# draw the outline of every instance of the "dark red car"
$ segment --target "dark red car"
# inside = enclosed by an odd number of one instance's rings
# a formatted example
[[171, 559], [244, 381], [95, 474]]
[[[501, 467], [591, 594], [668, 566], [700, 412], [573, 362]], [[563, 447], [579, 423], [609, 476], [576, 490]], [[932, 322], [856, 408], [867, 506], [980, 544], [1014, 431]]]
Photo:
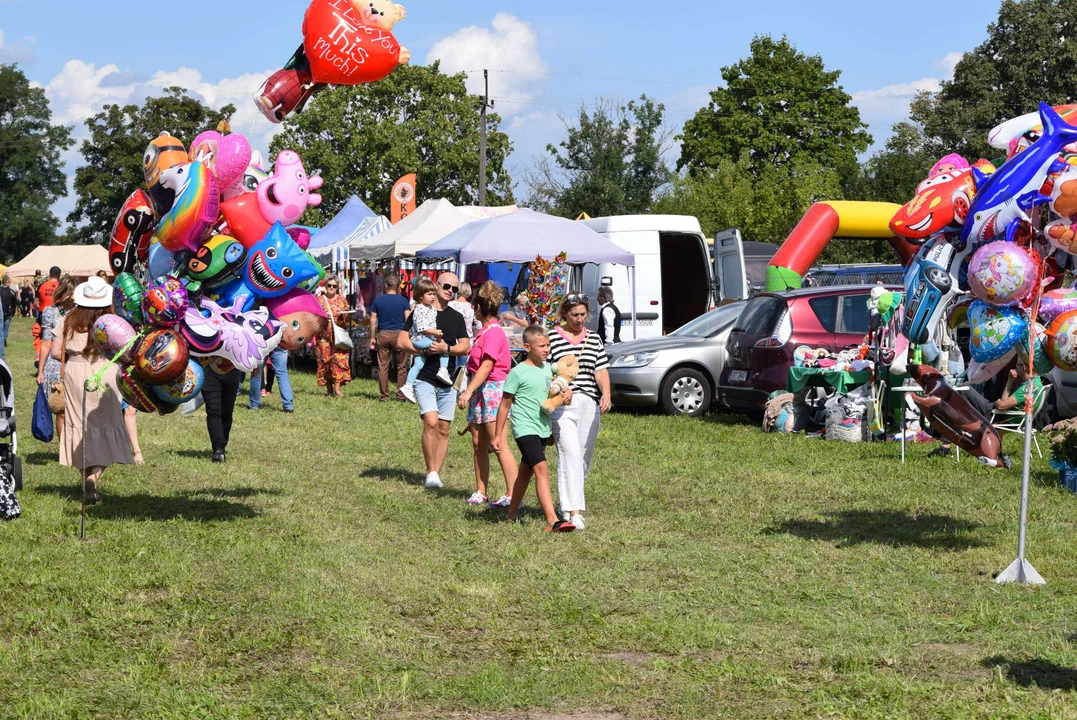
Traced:
[[[751, 416], [761, 416], [763, 408], [771, 392], [785, 389], [789, 369], [793, 364], [793, 350], [802, 344], [811, 348], [825, 348], [833, 353], [860, 345], [869, 330], [870, 317], [867, 305], [873, 285], [805, 288], [791, 291], [762, 293], [750, 299], [734, 325], [727, 342], [727, 360], [716, 390], [718, 401], [726, 407], [745, 411]], [[886, 286], [890, 290], [901, 290], [900, 286]]]

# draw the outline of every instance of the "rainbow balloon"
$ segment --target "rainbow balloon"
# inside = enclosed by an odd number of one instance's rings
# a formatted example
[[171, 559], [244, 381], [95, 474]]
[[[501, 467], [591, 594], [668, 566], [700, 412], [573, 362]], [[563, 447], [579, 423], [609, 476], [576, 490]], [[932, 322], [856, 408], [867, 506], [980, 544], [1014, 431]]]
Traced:
[[204, 163], [198, 161], [170, 168], [161, 174], [160, 185], [175, 192], [175, 201], [171, 209], [160, 220], [154, 238], [162, 247], [171, 252], [190, 251], [194, 252], [199, 249], [218, 219], [220, 197], [217, 180]]

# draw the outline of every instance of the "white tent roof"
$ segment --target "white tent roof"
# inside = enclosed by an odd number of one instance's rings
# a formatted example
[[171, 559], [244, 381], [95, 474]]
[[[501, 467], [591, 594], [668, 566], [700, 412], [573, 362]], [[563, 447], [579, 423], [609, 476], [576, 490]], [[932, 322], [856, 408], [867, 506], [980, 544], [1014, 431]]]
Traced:
[[423, 249], [470, 222], [474, 219], [445, 199], [427, 200], [405, 219], [383, 232], [364, 241], [359, 241], [351, 244], [350, 260], [371, 261], [400, 257], [413, 257], [417, 251]]
[[58, 266], [63, 274], [84, 277], [93, 275], [102, 270], [112, 275], [107, 249], [98, 245], [58, 245], [54, 246], [40, 246], [25, 257], [7, 268], [5, 274], [13, 279], [33, 277], [38, 269], [46, 277], [51, 267]]
[[350, 246], [368, 239], [392, 227], [389, 221], [384, 216], [376, 216], [363, 219], [349, 234], [333, 243], [315, 248], [311, 247], [307, 250], [321, 265], [329, 265], [340, 256], [342, 249], [346, 260], [348, 254], [347, 250]]

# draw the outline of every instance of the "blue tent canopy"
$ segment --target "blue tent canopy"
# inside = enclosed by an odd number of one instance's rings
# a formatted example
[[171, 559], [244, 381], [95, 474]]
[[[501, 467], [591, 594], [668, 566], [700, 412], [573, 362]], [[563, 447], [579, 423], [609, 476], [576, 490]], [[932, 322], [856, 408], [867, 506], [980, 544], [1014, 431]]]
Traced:
[[316, 249], [337, 244], [352, 234], [366, 219], [376, 217], [375, 213], [360, 200], [356, 195], [352, 195], [346, 204], [335, 217], [326, 224], [312, 239], [310, 245], [310, 250]]

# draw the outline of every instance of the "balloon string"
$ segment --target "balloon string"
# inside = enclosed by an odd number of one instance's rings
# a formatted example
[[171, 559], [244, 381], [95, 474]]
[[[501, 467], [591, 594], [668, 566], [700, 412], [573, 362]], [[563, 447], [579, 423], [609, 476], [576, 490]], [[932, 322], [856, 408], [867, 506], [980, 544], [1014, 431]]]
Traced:
[[133, 338], [111, 359], [95, 374], [86, 381], [85, 387], [87, 391], [92, 392], [98, 391], [100, 386], [100, 382], [104, 375], [112, 365], [118, 364], [123, 355], [141, 338], [141, 333]]

